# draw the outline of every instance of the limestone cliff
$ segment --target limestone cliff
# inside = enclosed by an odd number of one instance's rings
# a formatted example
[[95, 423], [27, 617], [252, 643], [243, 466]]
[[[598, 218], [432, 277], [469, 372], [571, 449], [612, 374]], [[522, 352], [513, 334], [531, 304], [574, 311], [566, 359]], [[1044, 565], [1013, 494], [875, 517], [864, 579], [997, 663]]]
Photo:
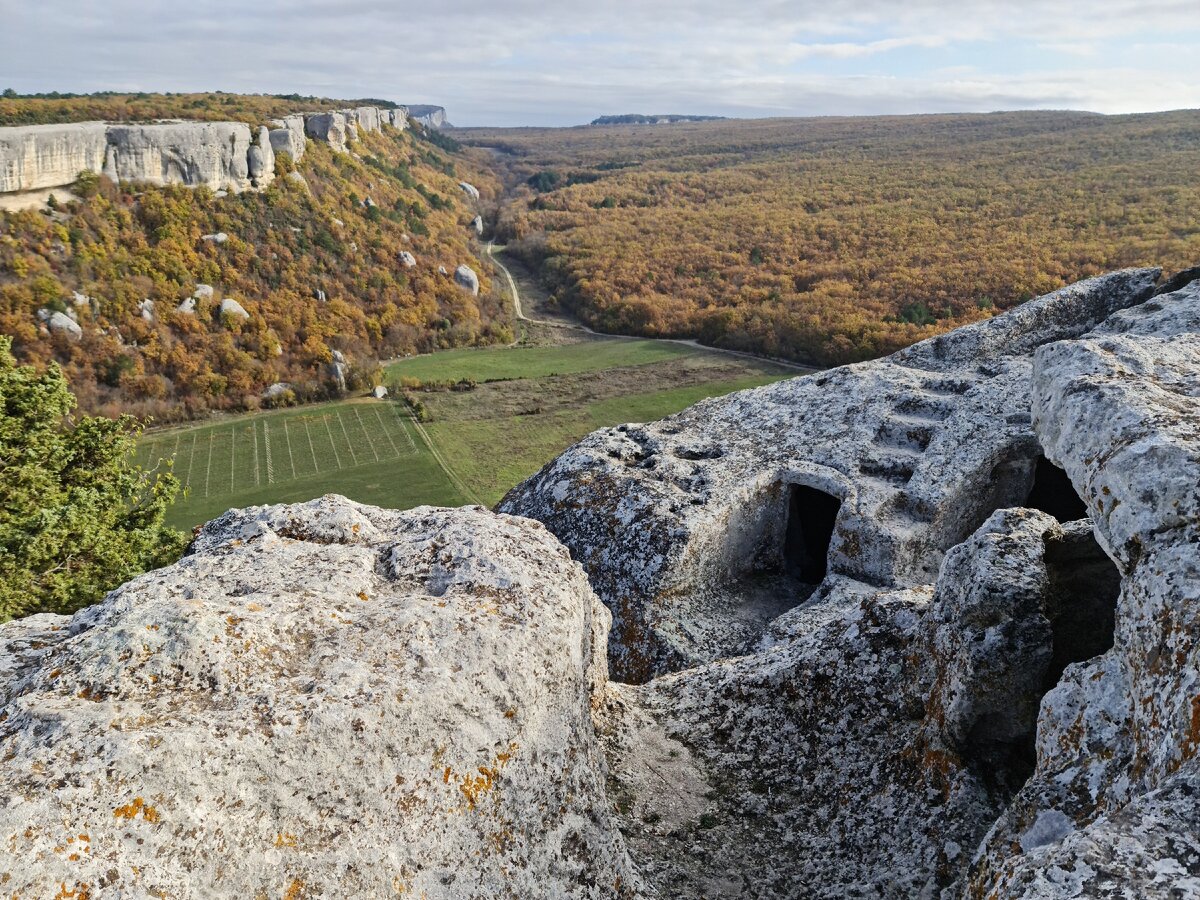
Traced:
[[0, 127], [0, 194], [31, 192], [72, 185], [82, 171], [101, 172], [112, 179], [161, 185], [178, 184], [238, 192], [267, 185], [274, 177], [274, 153], [283, 151], [298, 161], [303, 155], [306, 136], [329, 143], [344, 152], [355, 128], [378, 132], [385, 126], [406, 129], [409, 120], [404, 109], [383, 109], [367, 106], [334, 113], [303, 113], [272, 122], [272, 130], [234, 122], [159, 122], [147, 124], [119, 124], [91, 122], [50, 125]]

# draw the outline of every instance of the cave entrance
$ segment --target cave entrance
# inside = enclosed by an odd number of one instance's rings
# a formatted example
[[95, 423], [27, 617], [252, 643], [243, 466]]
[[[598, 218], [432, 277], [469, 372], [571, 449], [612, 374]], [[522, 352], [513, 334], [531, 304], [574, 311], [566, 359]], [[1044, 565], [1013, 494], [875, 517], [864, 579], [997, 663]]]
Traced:
[[1036, 464], [1033, 484], [1023, 505], [1028, 508], [1037, 509], [1055, 517], [1060, 523], [1085, 518], [1089, 515], [1085, 502], [1078, 494], [1065, 471], [1051, 462], [1043, 455], [1039, 455]]
[[803, 485], [790, 485], [787, 522], [783, 552], [784, 570], [800, 581], [810, 584], [819, 584], [826, 576], [828, 552], [841, 502], [839, 498], [818, 489]]
[[981, 712], [960, 749], [966, 760], [984, 781], [1007, 796], [1015, 794], [1035, 770], [1037, 722], [1042, 698], [1059, 683], [1068, 665], [1093, 659], [1113, 648], [1121, 572], [1096, 541], [1091, 527], [1077, 523], [1046, 539], [1044, 561], [1047, 576], [1039, 609], [1009, 623], [1014, 648], [1024, 639], [1026, 648], [1015, 653], [1001, 666], [988, 670], [989, 686], [983, 687]]

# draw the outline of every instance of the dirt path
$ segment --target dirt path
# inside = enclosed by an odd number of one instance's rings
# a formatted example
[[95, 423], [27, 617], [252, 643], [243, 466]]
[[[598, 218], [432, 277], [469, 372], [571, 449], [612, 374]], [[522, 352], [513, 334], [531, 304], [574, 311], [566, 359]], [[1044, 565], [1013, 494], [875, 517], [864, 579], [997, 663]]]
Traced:
[[541, 326], [574, 330], [598, 337], [622, 340], [655, 340], [660, 342], [682, 345], [705, 351], [761, 362], [767, 362], [777, 366], [800, 372], [808, 373], [820, 371], [819, 367], [808, 366], [770, 357], [705, 345], [694, 339], [681, 339], [649, 338], [631, 335], [610, 334], [596, 331], [580, 323], [568, 323], [528, 317], [524, 312], [516, 282], [510, 271], [495, 254], [496, 248], [493, 241], [489, 241], [486, 251], [494, 266], [500, 271], [506, 280], [513, 299], [515, 316], [519, 321]]

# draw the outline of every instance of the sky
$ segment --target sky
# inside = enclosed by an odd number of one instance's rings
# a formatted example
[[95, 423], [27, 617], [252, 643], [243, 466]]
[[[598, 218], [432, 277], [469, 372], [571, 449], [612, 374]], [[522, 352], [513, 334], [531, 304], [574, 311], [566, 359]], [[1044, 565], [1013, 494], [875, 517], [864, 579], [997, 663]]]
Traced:
[[344, 98], [372, 97], [445, 106], [454, 125], [575, 125], [609, 113], [683, 113], [747, 117], [908, 113], [1043, 108], [1119, 113], [1200, 107], [1200, 0], [956, 0], [653, 0], [579, 3], [569, 0], [430, 0], [422, 3], [381, 0], [191, 0], [187, 3], [135, 0], [0, 0], [0, 87], [24, 92], [118, 90], [295, 93]]

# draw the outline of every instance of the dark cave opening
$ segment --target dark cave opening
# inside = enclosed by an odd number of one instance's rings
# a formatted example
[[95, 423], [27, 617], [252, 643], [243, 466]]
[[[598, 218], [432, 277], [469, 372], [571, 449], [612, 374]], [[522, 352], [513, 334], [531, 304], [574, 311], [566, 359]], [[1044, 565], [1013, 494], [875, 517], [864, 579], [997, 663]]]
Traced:
[[1039, 617], [1014, 620], [1001, 626], [1010, 640], [1030, 640], [1040, 631], [1040, 652], [1014, 657], [1013, 667], [998, 680], [990, 711], [976, 720], [962, 752], [982, 778], [1004, 794], [1013, 795], [1033, 773], [1036, 763], [1037, 720], [1043, 696], [1059, 683], [1068, 664], [1090, 660], [1113, 647], [1117, 604], [1121, 585], [1121, 572], [1096, 541], [1091, 529], [1076, 526], [1046, 540], [1044, 561], [1047, 575]]
[[1039, 455], [1036, 465], [1033, 484], [1023, 505], [1028, 508], [1037, 509], [1055, 517], [1060, 523], [1085, 518], [1089, 515], [1085, 502], [1078, 494], [1065, 471], [1051, 462], [1043, 455]]
[[818, 489], [803, 485], [791, 485], [783, 554], [785, 572], [805, 583], [819, 584], [827, 573], [827, 556], [841, 502], [839, 498]]

